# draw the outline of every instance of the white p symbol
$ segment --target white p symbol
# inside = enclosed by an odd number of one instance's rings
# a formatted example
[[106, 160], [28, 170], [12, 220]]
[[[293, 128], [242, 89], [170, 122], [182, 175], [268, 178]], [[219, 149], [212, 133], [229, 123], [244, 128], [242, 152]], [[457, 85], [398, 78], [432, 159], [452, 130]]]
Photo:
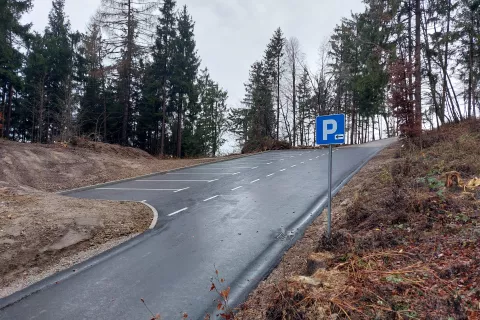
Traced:
[[[330, 134], [334, 134], [337, 130], [337, 123], [334, 119], [323, 120], [323, 140], [328, 140], [328, 135]], [[331, 125], [331, 127], [329, 130], [329, 125]]]

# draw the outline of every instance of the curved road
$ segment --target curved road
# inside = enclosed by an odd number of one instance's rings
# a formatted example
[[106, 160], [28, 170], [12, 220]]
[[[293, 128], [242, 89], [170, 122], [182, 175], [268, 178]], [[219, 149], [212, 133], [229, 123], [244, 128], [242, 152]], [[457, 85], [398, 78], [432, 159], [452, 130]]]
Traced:
[[[154, 313], [160, 313], [163, 319], [180, 319], [184, 311], [191, 319], [202, 319], [206, 313], [215, 309], [215, 294], [210, 291], [211, 277], [215, 276], [215, 266], [219, 271], [221, 276], [232, 289], [230, 297], [232, 306], [242, 302], [253, 288], [271, 271], [283, 254], [301, 235], [308, 224], [319, 214], [326, 201], [328, 150], [292, 150], [270, 152], [243, 158], [200, 166], [71, 193], [72, 197], [98, 199], [146, 201], [157, 209], [159, 218], [156, 228], [108, 252], [71, 269], [51, 277], [21, 292], [0, 300], [0, 319], [140, 319], [150, 319], [150, 315], [139, 299], [143, 298]], [[333, 185], [338, 187], [376, 153], [395, 140], [387, 139], [359, 146], [335, 149], [333, 156]]]

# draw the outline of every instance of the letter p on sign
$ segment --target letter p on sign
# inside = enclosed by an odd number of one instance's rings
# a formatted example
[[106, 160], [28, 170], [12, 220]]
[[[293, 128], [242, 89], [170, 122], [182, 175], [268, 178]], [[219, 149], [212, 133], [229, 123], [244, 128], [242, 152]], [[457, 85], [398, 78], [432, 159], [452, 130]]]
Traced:
[[323, 139], [324, 141], [328, 140], [328, 136], [336, 133], [337, 129], [337, 123], [335, 120], [331, 119], [327, 119], [323, 121]]
[[336, 115], [319, 116], [316, 120], [316, 127], [317, 131], [316, 138], [316, 143], [320, 145], [341, 144], [345, 143], [345, 114], [334, 114]]

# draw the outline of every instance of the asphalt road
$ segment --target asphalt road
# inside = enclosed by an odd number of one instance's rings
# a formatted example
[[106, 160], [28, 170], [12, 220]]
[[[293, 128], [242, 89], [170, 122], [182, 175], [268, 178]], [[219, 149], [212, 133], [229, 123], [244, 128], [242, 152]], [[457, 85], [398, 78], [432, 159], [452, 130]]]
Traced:
[[[143, 298], [154, 313], [160, 313], [163, 319], [180, 319], [183, 312], [188, 313], [190, 319], [203, 319], [205, 314], [215, 309], [215, 293], [208, 291], [217, 267], [227, 286], [231, 286], [231, 304], [242, 302], [251, 290], [272, 270], [284, 251], [290, 247], [324, 205], [327, 187], [328, 150], [294, 150], [271, 152], [233, 160], [205, 165], [73, 193], [69, 195], [78, 198], [146, 201], [157, 209], [159, 218], [156, 228], [133, 240], [85, 263], [54, 276], [16, 295], [0, 300], [0, 307], [8, 305], [0, 310], [0, 319], [144, 319], [150, 319], [151, 315], [139, 300]], [[338, 186], [374, 154], [394, 140], [388, 139], [360, 146], [335, 149], [333, 156], [333, 185]], [[19, 300], [22, 296], [40, 290]]]

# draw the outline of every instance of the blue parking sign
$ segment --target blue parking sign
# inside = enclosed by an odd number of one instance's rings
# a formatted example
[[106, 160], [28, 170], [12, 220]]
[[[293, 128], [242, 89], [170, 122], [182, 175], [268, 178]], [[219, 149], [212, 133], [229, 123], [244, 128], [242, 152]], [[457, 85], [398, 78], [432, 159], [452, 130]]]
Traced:
[[333, 114], [335, 115], [319, 116], [316, 119], [316, 144], [320, 145], [345, 144], [345, 114]]

